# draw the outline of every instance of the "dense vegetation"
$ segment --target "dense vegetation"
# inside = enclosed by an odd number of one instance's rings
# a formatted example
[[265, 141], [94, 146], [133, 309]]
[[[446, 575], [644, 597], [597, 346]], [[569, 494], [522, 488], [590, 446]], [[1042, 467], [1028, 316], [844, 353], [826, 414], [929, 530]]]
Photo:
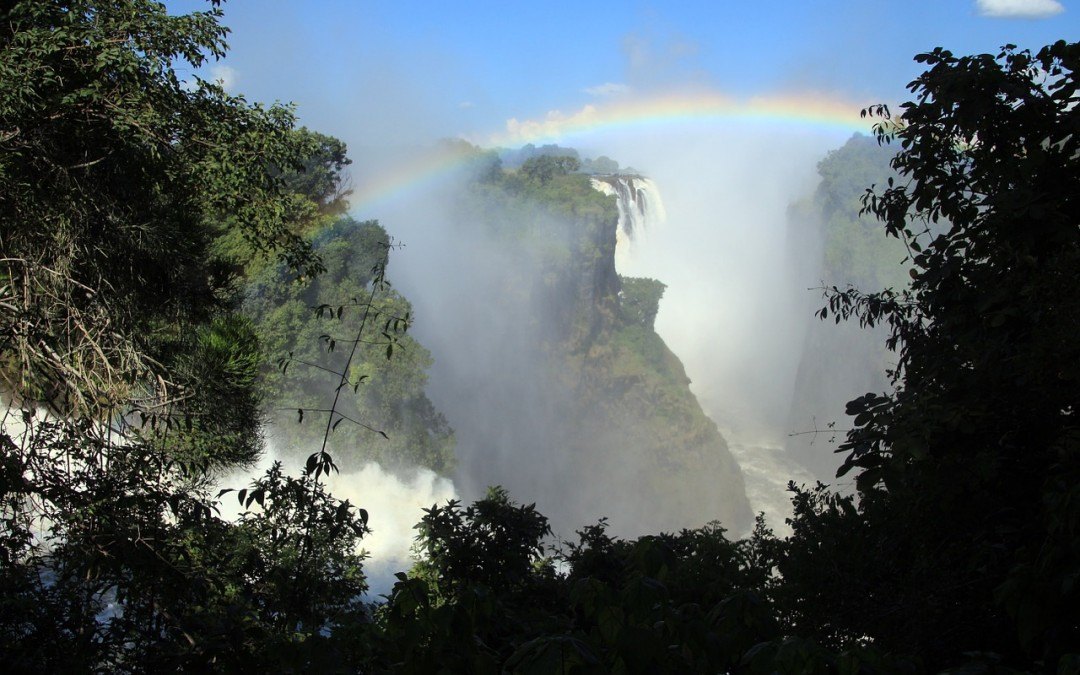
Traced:
[[286, 477], [276, 466], [241, 496], [247, 506], [262, 506], [231, 524], [217, 518], [209, 484], [217, 470], [252, 461], [261, 448], [257, 373], [261, 356], [253, 326], [240, 312], [236, 288], [245, 271], [278, 259], [297, 275], [317, 275], [323, 266], [302, 234], [321, 215], [319, 199], [293, 190], [285, 177], [325, 150], [320, 137], [297, 130], [288, 108], [254, 106], [208, 83], [182, 84], [173, 67], [178, 61], [196, 66], [225, 49], [218, 10], [174, 18], [155, 2], [117, 0], [109, 2], [7, 3], [0, 12], [0, 346], [0, 385], [5, 403], [0, 440], [0, 641], [7, 669], [53, 671], [253, 668], [298, 656], [303, 638], [356, 614], [363, 578], [355, 543], [365, 529], [361, 512], [328, 496], [318, 480], [329, 460], [319, 456], [299, 478]]
[[[1077, 428], [1080, 298], [1078, 43], [960, 58], [940, 49], [918, 57], [929, 69], [910, 86], [915, 98], [896, 119], [879, 107], [878, 139], [897, 144], [896, 178], [863, 203], [911, 253], [910, 288], [875, 292], [835, 288], [820, 315], [885, 326], [898, 360], [891, 390], [855, 398], [841, 471], [855, 474], [857, 495], [839, 496], [822, 487], [796, 490], [792, 537], [780, 541], [760, 525], [750, 539], [732, 542], [717, 525], [620, 541], [600, 521], [556, 552], [546, 547], [547, 518], [498, 489], [468, 508], [454, 502], [429, 509], [418, 530], [425, 561], [400, 578], [384, 604], [367, 608], [359, 544], [367, 514], [326, 494], [320, 478], [333, 468], [330, 454], [314, 452], [297, 479], [276, 465], [238, 496], [247, 509], [235, 523], [222, 520], [207, 482], [223, 467], [251, 461], [259, 445], [259, 333], [241, 311], [243, 285], [291, 273], [309, 280], [349, 256], [315, 237], [336, 209], [341, 144], [296, 128], [288, 109], [255, 107], [209, 83], [181, 86], [173, 64], [196, 64], [224, 49], [217, 10], [176, 18], [148, 0], [27, 1], [0, 8], [0, 390], [7, 405], [0, 427], [0, 643], [7, 671], [628, 672], [1079, 672], [1080, 668], [1080, 432]], [[601, 312], [583, 317], [564, 305], [564, 339], [582, 371], [665, 353], [639, 343], [663, 287], [652, 281], [621, 281], [612, 274], [573, 288]], [[613, 206], [576, 175], [491, 172], [480, 190], [516, 209], [525, 191], [536, 202], [600, 224]], [[360, 309], [354, 341], [372, 324], [384, 353], [424, 352], [404, 342], [407, 308], [385, 283], [385, 249], [361, 248], [373, 267], [354, 304], [321, 308], [343, 316]], [[548, 263], [608, 253], [606, 239], [545, 237], [551, 230], [519, 227], [507, 235], [542, 242]], [[316, 301], [305, 287], [274, 283], [283, 303]], [[342, 239], [383, 236], [378, 228], [341, 221]], [[356, 383], [349, 358], [338, 374], [342, 385]], [[392, 392], [417, 405], [417, 388]]]
[[[1007, 48], [998, 56], [957, 57], [941, 49], [918, 57], [929, 69], [911, 85], [917, 97], [894, 122], [883, 109], [878, 138], [900, 142], [893, 166], [902, 178], [866, 198], [864, 207], [911, 250], [911, 289], [866, 294], [854, 289], [835, 289], [819, 316], [857, 317], [862, 325], [885, 325], [898, 359], [892, 392], [862, 396], [847, 404], [855, 425], [840, 448], [846, 455], [840, 474], [856, 471], [857, 504], [819, 492], [798, 494], [795, 542], [837, 535], [827, 550], [806, 548], [779, 567], [785, 579], [820, 604], [832, 621], [822, 637], [848, 642], [868, 633], [883, 648], [920, 655], [931, 664], [947, 664], [959, 651], [994, 651], [1007, 662], [1053, 667], [1080, 643], [1077, 594], [1080, 469], [1077, 426], [1080, 232], [1076, 220], [1078, 161], [1076, 69], [1080, 45], [1060, 42], [1033, 55]], [[795, 623], [803, 632], [821, 624], [817, 616]]]

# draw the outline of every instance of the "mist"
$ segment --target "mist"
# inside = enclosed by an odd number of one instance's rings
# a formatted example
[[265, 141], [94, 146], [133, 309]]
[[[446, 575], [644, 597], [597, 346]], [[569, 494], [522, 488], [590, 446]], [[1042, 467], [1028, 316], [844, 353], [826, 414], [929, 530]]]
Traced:
[[[560, 418], [574, 401], [544, 368], [543, 346], [556, 338], [550, 318], [552, 310], [523, 286], [507, 296], [506, 288], [540, 275], [540, 262], [530, 250], [510, 245], [480, 223], [461, 214], [459, 195], [468, 176], [452, 175], [382, 209], [380, 221], [404, 247], [392, 254], [388, 276], [411, 301], [417, 318], [413, 333], [435, 356], [427, 393], [456, 430], [458, 467], [454, 483], [467, 500], [481, 497], [489, 485], [504, 485], [518, 502], [536, 502], [539, 510], [561, 526], [558, 536], [572, 536], [572, 527], [585, 525], [606, 514], [621, 522], [634, 516], [615, 496], [620, 477], [605, 466], [610, 484], [596, 484], [580, 473], [582, 465], [568, 462], [565, 434], [560, 431]], [[570, 237], [565, 224], [549, 219], [538, 225], [553, 237]], [[635, 471], [631, 463], [622, 465], [623, 471]]]
[[[788, 435], [808, 430], [810, 421], [788, 419], [807, 332], [821, 303], [821, 240], [814, 223], [800, 221], [791, 206], [811, 196], [818, 182], [816, 162], [847, 139], [841, 133], [734, 122], [717, 122], [605, 139], [604, 152], [641, 169], [657, 183], [668, 215], [661, 231], [648, 233], [644, 245], [636, 246], [631, 267], [634, 274], [656, 278], [668, 285], [656, 322], [656, 330], [685, 365], [694, 392], [708, 415], [717, 423], [743, 469], [753, 510], [764, 511], [771, 526], [785, 532], [784, 518], [790, 514], [788, 480], [811, 485], [815, 480], [831, 481], [839, 462], [826, 438], [802, 449], [813, 457], [786, 452]], [[834, 406], [842, 414], [844, 400], [862, 392], [860, 374], [852, 373]]]
[[[927, 12], [917, 31], [875, 31], [873, 10], [800, 5], [786, 15], [733, 6], [612, 11], [600, 5], [580, 8], [576, 26], [534, 8], [474, 8], [464, 14], [453, 8], [382, 8], [373, 16], [358, 8], [296, 11], [257, 35], [239, 30], [232, 63], [241, 90], [297, 102], [304, 122], [347, 141], [353, 161], [354, 216], [377, 219], [405, 247], [392, 253], [390, 278], [415, 306], [415, 335], [436, 356], [428, 394], [458, 432], [459, 467], [453, 479], [465, 498], [479, 497], [488, 484], [503, 483], [516, 496], [579, 526], [604, 515], [634, 519], [633, 507], [619, 500], [619, 484], [582, 492], [559, 460], [557, 419], [567, 401], [556, 394], [529, 350], [547, 339], [535, 308], [498, 306], [491, 295], [515, 269], [529, 269], [536, 261], [519, 259], [502, 244], [454, 220], [454, 177], [444, 175], [395, 196], [365, 194], [401, 161], [443, 137], [462, 137], [483, 147], [555, 142], [593, 158], [606, 155], [654, 179], [666, 207], [667, 220], [616, 261], [621, 273], [657, 279], [667, 285], [654, 328], [686, 367], [691, 389], [739, 458], [754, 511], [765, 510], [778, 528], [787, 509], [786, 482], [831, 481], [839, 460], [825, 436], [794, 451], [784, 447], [792, 434], [823, 427], [835, 419], [792, 418], [794, 389], [815, 309], [821, 304], [820, 243], [811, 224], [798, 222], [790, 208], [815, 190], [815, 164], [862, 125], [839, 130], [808, 121], [718, 118], [582, 131], [563, 125], [579, 111], [610, 106], [681, 88], [702, 92], [824, 103], [856, 117], [859, 107], [903, 96], [903, 85], [919, 71], [910, 56], [939, 44], [966, 51], [990, 50], [1016, 38], [1017, 25], [978, 20], [960, 6], [933, 5], [894, 18]], [[877, 383], [840, 363], [830, 384], [816, 393], [840, 417], [846, 399]], [[318, 41], [315, 51], [289, 47], [309, 15], [322, 36], [328, 25], [337, 39]], [[230, 11], [237, 21], [266, 21], [262, 11], [238, 4]], [[530, 36], [536, 48], [521, 49], [520, 29]], [[572, 36], [578, 49], [559, 48]], [[466, 428], [486, 428], [479, 438]]]
[[[813, 193], [817, 181], [816, 162], [847, 138], [841, 133], [727, 120], [563, 140], [586, 157], [606, 155], [638, 169], [656, 183], [667, 215], [617, 257], [620, 274], [655, 278], [667, 285], [656, 323], [657, 332], [685, 365], [691, 389], [723, 434], [743, 469], [753, 510], [766, 512], [771, 524], [781, 530], [788, 511], [787, 481], [811, 482], [817, 477], [782, 450], [788, 429], [792, 393], [808, 325], [820, 299], [820, 243], [811, 224], [792, 222], [791, 205]], [[413, 333], [436, 357], [428, 390], [435, 405], [446, 414], [458, 437], [456, 487], [466, 499], [480, 497], [488, 485], [504, 484], [518, 500], [533, 502], [566, 531], [608, 516], [617, 526], [640, 520], [647, 505], [636, 507], [625, 490], [640, 469], [631, 448], [622, 460], [584, 469], [565, 449], [567, 441], [558, 428], [560, 412], [574, 402], [546, 377], [537, 349], [548, 339], [546, 311], [524, 296], [509, 305], [501, 294], [509, 280], [537, 273], [537, 262], [475, 223], [462, 222], [454, 203], [466, 177], [450, 175], [419, 186], [398, 199], [381, 201], [372, 212], [403, 247], [392, 254], [388, 276], [414, 305], [417, 321]], [[392, 170], [394, 153], [361, 153], [354, 182]]]
[[657, 320], [657, 330], [685, 364], [695, 393], [722, 428], [742, 438], [774, 442], [782, 436], [808, 315], [806, 309], [817, 296], [807, 288], [820, 256], [820, 243], [811, 236], [793, 252], [788, 211], [792, 203], [812, 192], [817, 182], [815, 165], [824, 153], [844, 140], [833, 136], [754, 128], [750, 125], [733, 123], [677, 128], [611, 140], [611, 154], [639, 167], [657, 183], [668, 214], [663, 232], [649, 232], [647, 244], [636, 249], [633, 273], [655, 277], [668, 285]]
[[[371, 597], [389, 593], [395, 581], [395, 574], [412, 566], [414, 560], [415, 526], [423, 516], [423, 509], [457, 498], [457, 493], [452, 481], [424, 468], [389, 471], [373, 461], [355, 462], [346, 457], [336, 457], [335, 461], [340, 470], [329, 474], [324, 480], [327, 490], [336, 498], [367, 510], [369, 531], [362, 539], [361, 548], [368, 555], [363, 566]], [[272, 435], [258, 464], [249, 470], [235, 471], [219, 478], [218, 486], [240, 490], [264, 474], [274, 462], [281, 461], [286, 473], [293, 473], [302, 463], [293, 452], [280, 452], [273, 443]], [[234, 493], [228, 493], [220, 500], [220, 515], [227, 520], [237, 520], [242, 510]]]

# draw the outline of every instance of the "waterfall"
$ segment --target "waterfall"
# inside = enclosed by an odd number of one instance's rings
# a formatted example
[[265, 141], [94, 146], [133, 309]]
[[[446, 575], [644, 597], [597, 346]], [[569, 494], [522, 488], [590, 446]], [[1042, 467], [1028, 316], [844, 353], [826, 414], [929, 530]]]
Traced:
[[593, 176], [591, 180], [593, 187], [602, 193], [616, 197], [619, 214], [616, 236], [616, 268], [622, 274], [633, 275], [635, 252], [642, 244], [648, 232], [662, 225], [666, 218], [666, 214], [658, 189], [653, 181], [642, 176], [613, 174]]
[[[710, 208], [707, 201], [686, 201], [684, 185], [669, 181], [671, 204], [680, 231], [698, 233], [693, 249], [682, 245], [673, 229], [663, 229], [667, 214], [654, 181], [637, 175], [600, 175], [591, 177], [594, 189], [616, 197], [619, 214], [615, 260], [617, 270], [622, 276], [655, 278], [668, 285], [656, 324], [657, 332], [687, 365], [688, 373], [696, 382], [690, 387], [709, 417], [716, 422], [744, 476], [747, 495], [754, 512], [765, 512], [769, 525], [782, 534], [789, 532], [784, 521], [791, 513], [790, 499], [786, 490], [787, 480], [813, 485], [815, 477], [785, 452], [783, 441], [757, 429], [746, 408], [731, 405], [754, 391], [759, 377], [738, 377], [739, 369], [726, 366], [736, 376], [717, 377], [725, 352], [718, 352], [717, 344], [744, 359], [755, 352], [737, 342], [740, 330], [729, 322], [744, 326], [750, 321], [761, 321], [761, 313], [747, 313], [739, 303], [759, 267], [744, 268], [736, 258], [724, 258], [727, 277], [703, 273], [703, 263], [727, 246], [730, 251], [742, 246], [744, 259], [767, 261], [765, 254], [753, 259], [755, 240], [742, 233], [725, 239], [700, 235], [704, 231], [730, 233], [730, 224], [741, 220], [730, 215], [732, 208], [719, 203]], [[782, 335], [785, 324], [768, 323], [763, 328]], [[737, 202], [746, 195], [734, 191], [725, 195], [727, 202]], [[693, 337], [705, 334], [712, 336], [704, 348]], [[785, 224], [783, 211], [776, 215], [779, 226]], [[758, 362], [758, 370], [763, 373], [771, 365]], [[754, 215], [754, 210], [744, 209], [740, 213]], [[763, 343], [759, 334], [754, 345]], [[757, 251], [772, 251], [764, 246]], [[695, 270], [689, 277], [685, 270]]]

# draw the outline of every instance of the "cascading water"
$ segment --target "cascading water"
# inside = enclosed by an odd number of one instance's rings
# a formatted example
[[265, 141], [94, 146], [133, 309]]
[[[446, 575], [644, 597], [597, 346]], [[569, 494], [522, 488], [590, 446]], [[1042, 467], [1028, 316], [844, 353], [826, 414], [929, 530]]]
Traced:
[[666, 219], [665, 209], [656, 185], [651, 179], [636, 175], [625, 175], [614, 174], [593, 176], [591, 180], [593, 187], [602, 193], [616, 197], [619, 211], [619, 220], [616, 235], [616, 269], [624, 275], [637, 275], [639, 270], [634, 270], [635, 250], [641, 247], [649, 231], [657, 229]]

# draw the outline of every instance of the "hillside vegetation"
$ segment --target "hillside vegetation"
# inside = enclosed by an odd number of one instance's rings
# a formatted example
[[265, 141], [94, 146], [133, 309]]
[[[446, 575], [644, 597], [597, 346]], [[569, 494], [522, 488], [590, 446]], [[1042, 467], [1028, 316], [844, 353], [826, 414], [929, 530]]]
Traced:
[[[324, 437], [352, 408], [338, 407], [346, 388], [370, 413], [420, 417], [419, 462], [446, 462], [447, 433], [422, 401], [424, 350], [407, 340], [408, 306], [386, 283], [386, 246], [344, 245], [381, 239], [378, 227], [338, 220], [343, 145], [298, 127], [289, 108], [255, 106], [211, 83], [182, 84], [177, 73], [225, 53], [219, 8], [177, 17], [150, 0], [23, 1], [0, 7], [0, 387], [6, 407], [0, 419], [0, 651], [7, 672], [950, 673], [1076, 673], [1080, 668], [1080, 373], [1079, 42], [960, 58], [940, 48], [915, 58], [925, 65], [899, 115], [874, 106], [876, 140], [896, 147], [895, 178], [865, 195], [861, 207], [910, 254], [910, 285], [883, 290], [830, 287], [819, 315], [882, 328], [896, 361], [887, 389], [851, 398], [839, 473], [854, 479], [854, 494], [793, 485], [792, 536], [779, 540], [760, 523], [750, 537], [732, 542], [719, 524], [619, 539], [602, 519], [553, 549], [548, 518], [499, 487], [472, 503], [433, 504], [417, 527], [421, 563], [402, 573], [384, 602], [368, 604], [361, 548], [369, 513], [325, 491], [336, 458], [322, 445], [294, 468], [277, 462], [239, 491], [210, 488], [225, 470], [252, 464], [262, 445], [262, 395], [281, 387], [299, 361], [261, 388], [258, 375], [273, 358], [261, 342], [290, 341], [244, 314], [245, 297], [260, 316], [321, 299], [318, 278], [358, 294], [308, 311], [356, 321], [336, 345], [351, 354], [330, 378], [335, 398], [324, 408]], [[512, 173], [489, 161], [461, 211], [496, 234], [522, 272], [479, 305], [494, 318], [545, 308], [523, 332], [536, 337], [517, 375], [548, 374], [509, 393], [553, 386], [568, 396], [538, 418], [567, 444], [547, 446], [605, 476], [637, 453], [643, 520], [656, 500], [686, 498], [706, 482], [732, 479], [722, 441], [687, 395], [684, 373], [648, 326], [662, 287], [654, 280], [620, 280], [613, 270], [614, 206], [564, 163], [526, 162]], [[742, 510], [738, 492], [725, 488], [712, 512]], [[597, 447], [573, 447], [576, 436], [606, 431]], [[336, 275], [355, 256], [370, 276]], [[387, 390], [382, 401], [359, 393], [369, 379]], [[405, 366], [388, 372], [367, 347]], [[226, 521], [222, 500], [241, 505], [241, 515]], [[584, 481], [576, 498], [595, 496], [599, 485]], [[624, 435], [642, 436], [645, 444], [627, 450]]]

